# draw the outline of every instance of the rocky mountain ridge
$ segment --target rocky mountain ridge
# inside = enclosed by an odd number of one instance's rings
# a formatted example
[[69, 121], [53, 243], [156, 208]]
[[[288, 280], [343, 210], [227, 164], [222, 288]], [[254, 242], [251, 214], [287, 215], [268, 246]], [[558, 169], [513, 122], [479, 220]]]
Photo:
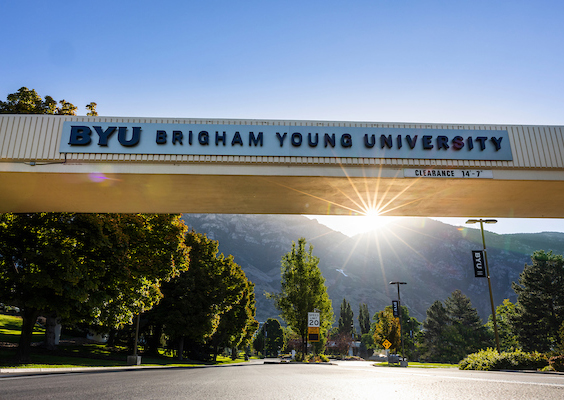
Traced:
[[[280, 260], [291, 248], [291, 243], [304, 236], [314, 247], [313, 254], [320, 258], [320, 268], [324, 276], [337, 318], [340, 304], [345, 297], [350, 303], [357, 318], [359, 303], [367, 303], [371, 315], [380, 310], [397, 298], [397, 287], [389, 285], [390, 281], [400, 280], [408, 283], [401, 287], [402, 304], [407, 306], [415, 317], [423, 322], [428, 307], [436, 300], [444, 300], [454, 289], [459, 289], [470, 298], [484, 320], [491, 312], [486, 278], [474, 278], [471, 250], [482, 250], [480, 230], [456, 227], [426, 218], [405, 218], [373, 231], [350, 238], [303, 216], [285, 215], [184, 214], [183, 219], [189, 227], [219, 242], [220, 252], [232, 255], [255, 286], [257, 305], [257, 320], [263, 321], [270, 317], [277, 317], [278, 313], [271, 301], [264, 296], [264, 292], [277, 292], [280, 287]], [[551, 250], [558, 254], [564, 254], [564, 233], [552, 232], [502, 235], [486, 232], [486, 240], [494, 300], [496, 306], [506, 298], [516, 301], [511, 285], [516, 280], [535, 250]]]

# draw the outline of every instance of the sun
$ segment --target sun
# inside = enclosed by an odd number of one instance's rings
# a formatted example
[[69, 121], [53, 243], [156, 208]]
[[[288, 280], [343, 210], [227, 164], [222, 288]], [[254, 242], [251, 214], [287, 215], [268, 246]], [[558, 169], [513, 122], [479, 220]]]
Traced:
[[340, 215], [328, 215], [324, 216], [318, 215], [307, 215], [308, 218], [317, 220], [318, 222], [327, 226], [334, 230], [342, 232], [348, 236], [352, 236], [380, 229], [385, 227], [393, 221], [397, 221], [400, 217], [389, 217], [383, 216], [375, 209], [369, 209], [369, 210], [353, 215], [346, 216]]
[[356, 221], [357, 227], [358, 232], [366, 232], [379, 229], [385, 226], [398, 217], [386, 217], [381, 215], [378, 209], [367, 209], [362, 215], [358, 216]]

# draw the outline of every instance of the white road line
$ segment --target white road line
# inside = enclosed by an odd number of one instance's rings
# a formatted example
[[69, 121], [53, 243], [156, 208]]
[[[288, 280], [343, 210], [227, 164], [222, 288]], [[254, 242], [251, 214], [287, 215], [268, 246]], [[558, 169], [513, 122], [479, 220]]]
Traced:
[[[476, 381], [498, 383], [516, 384], [529, 385], [544, 386], [559, 387], [564, 387], [564, 377], [560, 377], [563, 379], [563, 383], [534, 382], [524, 381], [482, 378], [473, 377], [455, 376], [441, 375], [429, 373], [429, 374], [413, 372], [411, 371], [400, 372], [400, 373], [414, 376], [418, 376], [442, 379], [464, 380], [471, 381]], [[357, 367], [351, 366], [347, 369], [356, 369], [361, 368], [368, 371], [372, 371], [375, 369], [380, 373], [396, 374], [398, 372], [396, 371], [380, 369], [379, 367]]]

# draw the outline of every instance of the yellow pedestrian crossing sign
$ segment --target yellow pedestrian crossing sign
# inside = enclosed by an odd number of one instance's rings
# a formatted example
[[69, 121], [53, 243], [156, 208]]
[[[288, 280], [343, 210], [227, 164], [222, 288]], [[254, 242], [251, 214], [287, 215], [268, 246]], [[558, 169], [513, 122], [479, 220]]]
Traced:
[[386, 339], [382, 344], [385, 349], [389, 349], [392, 344], [391, 342]]

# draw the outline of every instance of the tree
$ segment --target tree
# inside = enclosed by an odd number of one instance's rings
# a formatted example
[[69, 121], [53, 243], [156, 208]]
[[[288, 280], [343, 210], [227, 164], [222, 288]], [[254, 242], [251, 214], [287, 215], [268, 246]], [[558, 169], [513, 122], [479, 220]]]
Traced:
[[479, 317], [475, 308], [471, 306], [470, 299], [459, 290], [455, 290], [445, 301], [444, 304], [436, 300], [427, 311], [427, 318], [423, 324], [423, 333], [421, 337], [421, 357], [426, 360], [444, 362], [457, 362], [469, 354], [491, 345], [491, 336]]
[[[285, 343], [285, 336], [284, 331], [278, 319], [268, 318], [262, 328], [258, 331], [254, 341], [253, 342], [253, 346], [257, 352], [263, 353], [264, 357], [273, 356], [278, 356], [279, 351], [283, 350]], [[266, 338], [266, 345], [265, 342], [265, 336]]]
[[42, 314], [59, 318], [67, 322], [83, 322], [110, 325], [129, 323], [135, 314], [152, 306], [160, 297], [159, 285], [161, 281], [169, 278], [187, 267], [187, 255], [182, 239], [185, 228], [177, 216], [153, 215], [133, 215], [54, 213], [39, 213], [35, 214], [0, 214], [0, 300], [22, 308], [23, 325], [17, 357], [21, 361], [28, 361], [32, 330], [38, 315]]
[[513, 283], [512, 287], [517, 295], [517, 301], [515, 307], [515, 314], [509, 319], [520, 344], [525, 351], [537, 351], [546, 352], [556, 348], [558, 341], [558, 331], [564, 320], [564, 259], [562, 255], [557, 255], [540, 250], [533, 253], [531, 265], [525, 265], [517, 283]]
[[159, 304], [147, 314], [150, 337], [149, 346], [151, 352], [156, 355], [162, 333], [166, 333], [172, 342], [176, 344], [178, 357], [182, 358], [185, 351], [194, 359], [207, 359], [211, 353], [209, 343], [214, 347], [214, 355], [220, 345], [232, 347], [249, 342], [258, 325], [255, 319], [255, 308], [254, 285], [248, 281], [242, 269], [230, 258], [218, 253], [218, 242], [210, 239], [204, 235], [191, 231], [185, 234], [185, 244], [190, 247], [190, 269], [162, 285], [163, 298]]
[[327, 350], [333, 354], [337, 354], [341, 356], [346, 356], [349, 351], [351, 347], [352, 342], [352, 338], [350, 334], [346, 332], [341, 332], [337, 330], [330, 335], [329, 340], [327, 344]]
[[57, 110], [56, 114], [59, 115], [76, 115], [76, 113], [77, 107], [63, 99], [63, 100], [59, 101], [60, 107], [57, 108]]
[[403, 349], [406, 357], [411, 357], [413, 353], [414, 343], [414, 338], [419, 331], [421, 323], [415, 318], [410, 316], [408, 308], [405, 305], [400, 307], [401, 326], [399, 318], [393, 316], [393, 310], [392, 306], [387, 306], [384, 310], [377, 313], [374, 316], [375, 323], [373, 325], [373, 338], [374, 342], [378, 347], [382, 347], [382, 343], [387, 339], [392, 344], [390, 348], [398, 353], [402, 348], [401, 342], [403, 338]]
[[241, 267], [232, 260], [234, 259], [230, 256], [221, 260], [224, 262], [226, 273], [223, 275], [221, 284], [224, 285], [223, 312], [220, 315], [220, 321], [217, 329], [212, 336], [210, 341], [214, 349], [214, 362], [220, 346], [232, 348], [232, 356], [237, 353], [238, 346], [243, 343], [245, 345], [249, 343], [253, 334], [258, 327], [258, 323], [255, 319], [256, 308], [255, 307], [254, 284], [248, 281]]
[[[57, 103], [51, 96], [46, 96], [44, 101], [34, 89], [29, 89], [25, 87], [21, 87], [16, 93], [8, 94], [6, 102], [0, 100], [0, 114], [40, 114], [63, 115], [76, 115], [77, 107], [63, 99]], [[85, 107], [90, 111], [87, 115], [97, 115], [95, 109], [97, 104], [92, 102]]]
[[457, 337], [456, 343], [454, 343], [454, 356], [459, 360], [463, 358], [467, 355], [475, 352], [492, 344], [491, 337], [478, 314], [476, 309], [472, 307], [470, 299], [459, 290], [455, 290], [445, 301], [445, 306], [449, 319], [451, 325], [456, 329]]
[[184, 234], [188, 230], [179, 215], [165, 214], [96, 214], [107, 231], [112, 245], [109, 252], [101, 254], [105, 265], [109, 268], [101, 281], [102, 290], [95, 293], [91, 298], [94, 305], [99, 305], [94, 309], [96, 313], [95, 319], [92, 323], [107, 328], [115, 328], [131, 323], [136, 315], [152, 308], [162, 298], [161, 285], [188, 268], [189, 259]]
[[351, 336], [353, 332], [353, 319], [354, 315], [350, 305], [345, 298], [341, 304], [340, 309], [340, 315], [338, 323], [338, 328], [340, 333], [345, 333]]
[[387, 306], [384, 310], [377, 312], [374, 317], [375, 322], [373, 338], [375, 343], [380, 346], [387, 340], [391, 343], [390, 348], [397, 352], [401, 347], [400, 330], [399, 319], [393, 316], [392, 306]]
[[427, 309], [425, 321], [423, 323], [423, 331], [421, 339], [422, 354], [421, 355], [422, 359], [433, 361], [445, 361], [450, 358], [451, 349], [447, 340], [447, 331], [450, 326], [450, 320], [446, 309], [441, 301], [437, 300]]
[[98, 116], [98, 114], [96, 110], [97, 104], [98, 103], [92, 102], [85, 106], [88, 111], [87, 116]]
[[369, 333], [362, 334], [360, 344], [359, 351], [359, 355], [364, 358], [368, 357], [372, 354], [372, 350], [375, 348], [374, 339], [373, 335], [369, 332]]
[[328, 329], [332, 326], [334, 317], [331, 302], [328, 295], [324, 279], [318, 266], [320, 259], [312, 255], [313, 247], [309, 245], [309, 251], [306, 251], [306, 238], [300, 238], [297, 244], [292, 241], [292, 250], [282, 257], [281, 266], [281, 292], [276, 294], [268, 294], [268, 298], [274, 298], [276, 308], [281, 311], [281, 316], [284, 320], [302, 339], [302, 351], [305, 356], [308, 331], [307, 312], [313, 312], [316, 308], [320, 313], [320, 332], [321, 346], [325, 343]]
[[185, 245], [190, 248], [190, 269], [179, 276], [162, 285], [163, 298], [159, 304], [147, 314], [149, 325], [154, 331], [153, 339], [150, 343], [150, 352], [158, 354], [158, 339], [164, 331], [172, 341], [178, 343], [178, 356], [182, 358], [184, 350], [184, 341], [187, 340], [190, 345], [194, 358], [203, 358], [197, 354], [202, 345], [210, 338], [217, 328], [219, 321], [221, 298], [219, 287], [222, 265], [217, 260], [218, 242], [208, 239], [205, 235], [190, 231], [185, 234]]
[[293, 350], [298, 352], [301, 347], [301, 337], [293, 331], [290, 326], [283, 327], [284, 337], [285, 342], [283, 350], [285, 352], [290, 352]]
[[[513, 327], [511, 324], [511, 319], [515, 314], [515, 306], [509, 299], [505, 299], [501, 305], [496, 308], [496, 318], [501, 351], [512, 351], [520, 347]], [[493, 335], [493, 319], [491, 314], [486, 325], [489, 330], [491, 335]]]
[[358, 318], [360, 329], [361, 336], [362, 335], [369, 333], [370, 329], [370, 315], [368, 309], [368, 307], [365, 303], [361, 303], [359, 309], [359, 314]]
[[21, 87], [16, 93], [8, 94], [6, 102], [0, 101], [0, 113], [9, 114], [56, 114], [57, 103], [51, 96], [46, 96], [45, 101], [40, 97], [34, 89], [30, 90], [25, 87]]

